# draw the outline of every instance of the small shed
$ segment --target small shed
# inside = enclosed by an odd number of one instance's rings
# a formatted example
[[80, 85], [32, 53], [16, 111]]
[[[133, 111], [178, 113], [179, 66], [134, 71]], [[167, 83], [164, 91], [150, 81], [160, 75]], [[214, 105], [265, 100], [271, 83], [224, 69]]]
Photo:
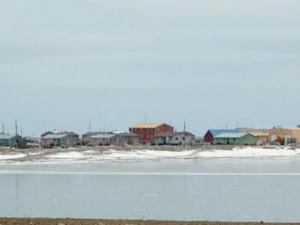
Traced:
[[125, 132], [127, 133], [122, 133], [116, 134], [116, 135], [112, 137], [111, 144], [117, 146], [135, 145], [138, 145], [139, 143], [139, 136], [137, 134], [129, 132]]
[[254, 135], [247, 133], [240, 133], [236, 132], [234, 133], [223, 133], [218, 135], [214, 137], [214, 141], [213, 143], [217, 145], [256, 145], [257, 143], [257, 139]]

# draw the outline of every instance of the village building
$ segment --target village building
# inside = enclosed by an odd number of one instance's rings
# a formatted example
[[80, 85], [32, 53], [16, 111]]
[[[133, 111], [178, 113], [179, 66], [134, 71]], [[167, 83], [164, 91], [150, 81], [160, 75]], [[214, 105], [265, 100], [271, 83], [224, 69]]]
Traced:
[[99, 132], [101, 131], [97, 132], [93, 132], [92, 131], [88, 132], [82, 135], [82, 144], [85, 145], [91, 145], [91, 137], [99, 134], [105, 134], [105, 132]]
[[141, 124], [137, 124], [129, 128], [129, 131], [135, 133], [139, 136], [139, 142], [142, 144], [149, 144], [154, 145], [155, 143], [155, 138], [156, 134], [161, 133], [170, 132], [174, 132], [174, 128], [171, 126], [164, 123], [139, 123]]
[[173, 145], [180, 145], [184, 146], [189, 145], [194, 145], [195, 143], [195, 135], [189, 132], [184, 131], [182, 132], [175, 132], [171, 140], [170, 144]]
[[249, 133], [256, 137], [257, 141], [257, 145], [265, 145], [269, 143], [269, 133], [261, 132], [251, 132], [253, 133]]
[[214, 137], [220, 134], [229, 133], [233, 133], [237, 132], [237, 129], [212, 129], [208, 130], [204, 136], [204, 142], [213, 144], [214, 142]]
[[300, 128], [285, 128], [275, 127], [269, 130], [269, 139], [271, 144], [276, 144], [285, 145], [296, 144], [300, 143]]
[[41, 147], [45, 148], [60, 147], [66, 147], [64, 148], [75, 146], [80, 144], [80, 142], [79, 135], [73, 132], [47, 132], [41, 135]]
[[22, 143], [22, 148], [40, 148], [40, 138], [35, 137], [31, 137], [27, 136], [28, 137], [24, 137]]
[[8, 133], [0, 133], [0, 147], [18, 147], [22, 140], [22, 137], [19, 135], [12, 135]]
[[126, 133], [122, 133], [116, 134], [116, 135], [112, 137], [111, 144], [117, 146], [135, 145], [138, 145], [139, 143], [139, 136], [137, 134], [128, 132]]
[[236, 133], [222, 133], [215, 136], [214, 139], [213, 143], [216, 145], [255, 145], [257, 144], [257, 140], [255, 136], [251, 134], [235, 132]]
[[90, 145], [93, 146], [107, 146], [111, 145], [112, 141], [112, 138], [117, 134], [111, 133], [100, 133], [98, 134], [97, 134], [90, 136]]
[[195, 143], [195, 135], [189, 132], [163, 132], [155, 135], [155, 145], [179, 145], [177, 146], [194, 145]]
[[174, 135], [174, 132], [160, 132], [162, 133], [157, 133], [155, 136], [155, 145], [170, 145], [172, 139]]

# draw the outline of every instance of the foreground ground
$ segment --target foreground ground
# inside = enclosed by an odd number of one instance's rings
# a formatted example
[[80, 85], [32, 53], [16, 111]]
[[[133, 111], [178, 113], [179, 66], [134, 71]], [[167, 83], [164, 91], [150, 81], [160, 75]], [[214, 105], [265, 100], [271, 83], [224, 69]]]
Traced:
[[[256, 223], [249, 223], [243, 222], [245, 223], [217, 222], [182, 222], [160, 221], [148, 221], [138, 220], [134, 221], [118, 220], [86, 220], [64, 219], [25, 219], [5, 218], [0, 218], [0, 225], [232, 225], [250, 225], [263, 224], [264, 222]], [[264, 223], [265, 224], [276, 225], [281, 223]], [[288, 225], [293, 223], [283, 223]]]

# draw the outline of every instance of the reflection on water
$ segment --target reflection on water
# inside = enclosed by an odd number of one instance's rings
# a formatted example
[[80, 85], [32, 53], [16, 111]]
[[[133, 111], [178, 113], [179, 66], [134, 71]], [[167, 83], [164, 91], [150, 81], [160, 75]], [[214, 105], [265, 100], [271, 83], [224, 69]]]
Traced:
[[[223, 172], [227, 173], [231, 172], [258, 173], [300, 173], [300, 158], [293, 159], [235, 160], [231, 159], [215, 160], [205, 160], [115, 163], [111, 162], [61, 165], [0, 166], [0, 216], [16, 217], [72, 217], [76, 218], [149, 219], [192, 220], [262, 221], [283, 221], [300, 222], [300, 176], [268, 176], [226, 175], [210, 176], [209, 173]], [[177, 177], [176, 172], [181, 172]]]

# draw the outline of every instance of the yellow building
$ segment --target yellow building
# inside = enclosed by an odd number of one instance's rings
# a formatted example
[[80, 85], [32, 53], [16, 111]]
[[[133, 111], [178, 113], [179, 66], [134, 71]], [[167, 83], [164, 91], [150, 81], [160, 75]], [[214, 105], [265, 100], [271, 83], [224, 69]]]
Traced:
[[300, 128], [273, 128], [269, 130], [269, 139], [271, 143], [277, 142], [278, 143], [284, 145], [292, 144], [296, 143], [300, 143]]

